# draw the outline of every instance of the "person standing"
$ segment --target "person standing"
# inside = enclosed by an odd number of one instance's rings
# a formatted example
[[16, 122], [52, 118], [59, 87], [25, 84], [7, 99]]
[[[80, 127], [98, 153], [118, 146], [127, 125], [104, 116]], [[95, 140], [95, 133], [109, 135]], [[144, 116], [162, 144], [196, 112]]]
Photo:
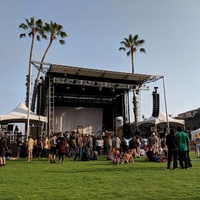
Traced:
[[32, 161], [33, 153], [33, 149], [34, 139], [33, 141], [31, 134], [28, 138], [28, 143], [27, 141], [28, 149], [28, 161]]
[[187, 169], [188, 167], [188, 148], [190, 139], [189, 138], [187, 134], [188, 133], [183, 132], [180, 126], [178, 128], [177, 126], [177, 131], [176, 136], [177, 136], [179, 141], [178, 150], [179, 163], [181, 168], [183, 169]]
[[170, 169], [170, 164], [172, 160], [173, 157], [173, 169], [175, 170], [177, 167], [177, 161], [178, 151], [178, 147], [179, 143], [178, 138], [175, 134], [173, 129], [170, 129], [170, 133], [166, 136], [166, 144], [168, 148], [168, 154], [167, 165], [167, 169]]
[[95, 149], [98, 153], [99, 157], [101, 154], [101, 140], [99, 136], [96, 140], [95, 145]]
[[200, 134], [198, 133], [196, 133], [195, 137], [193, 143], [194, 141], [196, 153], [196, 158], [199, 158], [200, 156]]
[[64, 137], [61, 137], [60, 139], [58, 152], [59, 158], [59, 162], [60, 162], [64, 163], [66, 151], [66, 141]]
[[57, 141], [57, 137], [55, 133], [52, 138], [50, 140], [50, 163], [57, 163], [55, 162], [56, 156], [56, 151]]
[[44, 158], [48, 158], [48, 140], [49, 140], [47, 136], [45, 136], [43, 140], [43, 154]]
[[7, 143], [7, 138], [6, 138], [4, 133], [2, 133], [0, 137], [0, 167], [3, 166], [5, 166], [6, 162], [5, 153], [6, 153]]
[[22, 140], [21, 136], [20, 138], [19, 136], [17, 139], [17, 157], [19, 158], [21, 153], [21, 149], [23, 145]]

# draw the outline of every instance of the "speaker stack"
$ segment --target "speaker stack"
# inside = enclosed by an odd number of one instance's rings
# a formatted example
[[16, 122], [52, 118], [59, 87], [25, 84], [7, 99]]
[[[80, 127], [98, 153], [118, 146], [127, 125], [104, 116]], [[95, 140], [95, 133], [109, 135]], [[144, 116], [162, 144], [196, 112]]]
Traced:
[[158, 87], [154, 87], [154, 90], [152, 94], [153, 98], [153, 109], [152, 116], [154, 117], [158, 117], [159, 115], [160, 106], [159, 99], [159, 94], [157, 92]]

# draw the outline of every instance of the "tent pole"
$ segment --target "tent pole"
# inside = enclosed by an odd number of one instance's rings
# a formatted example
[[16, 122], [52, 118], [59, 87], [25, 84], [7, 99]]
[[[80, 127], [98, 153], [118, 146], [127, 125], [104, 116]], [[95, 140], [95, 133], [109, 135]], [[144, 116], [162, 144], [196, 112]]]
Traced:
[[168, 127], [167, 133], [169, 133], [169, 121], [168, 117], [167, 104], [166, 96], [165, 85], [164, 76], [162, 76], [163, 82], [163, 88], [164, 94], [165, 108], [166, 115], [167, 125], [167, 129]]

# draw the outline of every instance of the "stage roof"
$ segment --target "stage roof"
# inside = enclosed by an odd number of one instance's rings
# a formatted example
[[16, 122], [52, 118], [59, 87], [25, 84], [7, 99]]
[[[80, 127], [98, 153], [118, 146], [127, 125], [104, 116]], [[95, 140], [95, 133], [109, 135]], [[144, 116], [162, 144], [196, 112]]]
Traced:
[[149, 88], [145, 84], [157, 81], [164, 77], [161, 75], [133, 74], [132, 73], [112, 71], [79, 67], [63, 65], [59, 65], [50, 63], [43, 63], [35, 61], [32, 61], [32, 63], [35, 67], [39, 69], [40, 65], [44, 65], [42, 71], [46, 72], [46, 76], [45, 80], [49, 81], [48, 80], [48, 76], [52, 78], [54, 85], [54, 92], [55, 102], [71, 102], [75, 103], [76, 101], [85, 103], [87, 100], [91, 105], [91, 102], [100, 103], [103, 101], [103, 103], [113, 102], [116, 97], [122, 96], [132, 90], [136, 89], [140, 90], [142, 88]]
[[107, 79], [119, 80], [123, 81], [127, 81], [133, 84], [137, 85], [141, 85], [147, 83], [154, 82], [162, 78], [164, 76], [160, 75], [155, 75], [139, 74], [135, 74], [123, 72], [119, 72], [113, 71], [103, 70], [86, 68], [70, 66], [66, 66], [62, 65], [51, 64], [49, 69], [48, 71], [49, 73], [64, 74], [77, 76], [92, 77]]

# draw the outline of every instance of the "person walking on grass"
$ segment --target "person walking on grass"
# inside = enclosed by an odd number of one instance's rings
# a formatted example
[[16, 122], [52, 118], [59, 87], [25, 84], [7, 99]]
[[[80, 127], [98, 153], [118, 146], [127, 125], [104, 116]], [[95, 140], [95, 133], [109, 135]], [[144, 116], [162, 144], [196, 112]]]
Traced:
[[170, 165], [173, 158], [173, 170], [176, 170], [177, 166], [177, 161], [178, 151], [178, 147], [179, 143], [178, 138], [175, 134], [173, 129], [170, 129], [170, 133], [166, 136], [166, 144], [168, 148], [168, 153], [167, 166], [167, 170], [171, 169], [170, 168]]
[[182, 130], [180, 126], [178, 128], [177, 126], [177, 131], [176, 136], [178, 137], [179, 143], [178, 148], [178, 152], [179, 162], [181, 169], [187, 169], [188, 167], [188, 150], [189, 150], [188, 148], [190, 139], [189, 138], [187, 134], [183, 131]]

